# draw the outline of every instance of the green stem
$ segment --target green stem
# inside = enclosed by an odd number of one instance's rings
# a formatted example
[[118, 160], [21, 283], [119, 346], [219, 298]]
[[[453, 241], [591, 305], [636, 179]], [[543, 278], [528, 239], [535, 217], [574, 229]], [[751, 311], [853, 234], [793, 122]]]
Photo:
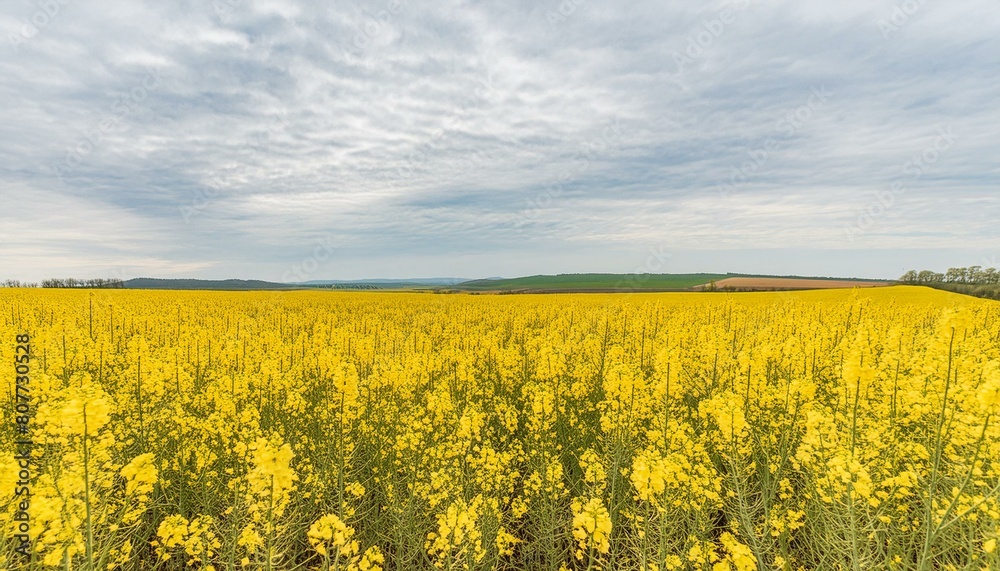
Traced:
[[267, 521], [268, 521], [266, 552], [265, 553], [265, 570], [272, 571], [273, 546], [274, 524], [273, 510], [274, 500], [274, 475], [270, 476], [270, 489]]
[[959, 520], [968, 511], [964, 512], [947, 524], [945, 522], [954, 510], [959, 499], [971, 480], [975, 469], [976, 462], [978, 461], [991, 417], [989, 413], [984, 423], [982, 431], [976, 445], [976, 450], [974, 455], [968, 472], [959, 489], [959, 493], [955, 495], [942, 516], [939, 524], [934, 530], [932, 534], [932, 540], [946, 527]]
[[943, 446], [943, 436], [948, 394], [950, 388], [955, 330], [952, 326], [949, 344], [948, 360], [946, 378], [937, 428], [934, 456], [930, 478], [928, 494], [926, 505], [924, 524], [926, 528], [924, 543], [921, 551], [918, 568], [921, 571], [926, 571], [930, 565], [929, 556], [934, 533], [931, 524], [933, 513], [933, 507]]
[[87, 426], [86, 403], [83, 406], [83, 442], [84, 464], [85, 486], [86, 527], [87, 531], [86, 556], [89, 571], [93, 571], [94, 567], [93, 562], [93, 546], [94, 542], [91, 507], [89, 473], [89, 448], [87, 438]]
[[[854, 502], [854, 476], [852, 473], [848, 485], [848, 503], [850, 523], [851, 544], [852, 556], [852, 566], [855, 571], [860, 571], [857, 530], [857, 519]], [[854, 403], [852, 411], [852, 422], [851, 443], [850, 458], [854, 462], [857, 436], [857, 415], [859, 403], [860, 391], [860, 376], [856, 383], [856, 387]]]

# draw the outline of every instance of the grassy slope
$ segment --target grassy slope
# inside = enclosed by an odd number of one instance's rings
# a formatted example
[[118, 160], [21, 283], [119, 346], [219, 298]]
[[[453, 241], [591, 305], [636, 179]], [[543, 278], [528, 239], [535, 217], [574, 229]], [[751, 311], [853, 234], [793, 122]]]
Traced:
[[254, 280], [229, 279], [225, 280], [179, 279], [135, 278], [124, 281], [125, 289], [157, 289], [180, 290], [251, 290], [274, 289], [295, 289], [301, 286]]
[[938, 289], [955, 293], [996, 300], [1000, 300], [1000, 284], [971, 284], [949, 283], [933, 283], [931, 284], [919, 284]]
[[560, 274], [558, 275], [540, 275], [498, 280], [474, 280], [455, 285], [452, 289], [474, 291], [531, 290], [538, 289], [563, 290], [598, 289], [686, 289], [712, 281], [727, 278], [722, 274]]

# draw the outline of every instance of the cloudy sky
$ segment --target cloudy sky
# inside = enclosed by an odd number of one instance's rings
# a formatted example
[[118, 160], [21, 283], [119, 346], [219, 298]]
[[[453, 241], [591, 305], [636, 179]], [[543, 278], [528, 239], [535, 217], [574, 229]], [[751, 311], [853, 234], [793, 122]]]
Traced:
[[185, 277], [284, 280], [395, 277], [485, 277], [570, 272], [742, 272], [894, 278], [906, 270], [1000, 263], [1000, 1], [857, 1], [607, 2], [592, 0], [474, 2], [378, 0], [353, 4], [264, 0], [213, 0], [205, 2], [2, 0], [0, 15], [0, 278], [91, 277]]

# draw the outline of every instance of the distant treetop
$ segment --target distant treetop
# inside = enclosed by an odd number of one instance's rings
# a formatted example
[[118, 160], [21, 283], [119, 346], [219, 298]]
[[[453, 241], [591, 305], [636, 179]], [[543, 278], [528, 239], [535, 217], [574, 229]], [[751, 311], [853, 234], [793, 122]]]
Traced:
[[928, 270], [919, 271], [911, 270], [902, 275], [899, 279], [899, 283], [920, 284], [951, 283], [956, 284], [974, 284], [979, 285], [1000, 283], [1000, 272], [995, 268], [983, 268], [979, 265], [975, 266], [948, 269], [946, 273], [939, 273]]

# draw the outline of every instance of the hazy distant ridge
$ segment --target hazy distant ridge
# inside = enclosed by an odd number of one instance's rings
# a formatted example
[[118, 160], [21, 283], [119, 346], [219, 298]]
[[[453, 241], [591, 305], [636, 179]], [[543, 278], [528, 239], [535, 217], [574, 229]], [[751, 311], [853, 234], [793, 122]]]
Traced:
[[[374, 290], [384, 289], [399, 290], [432, 290], [517, 292], [538, 291], [676, 291], [691, 290], [710, 283], [736, 277], [773, 278], [788, 278], [838, 281], [852, 278], [797, 276], [778, 276], [728, 273], [658, 274], [580, 273], [576, 274], [538, 275], [510, 278], [465, 279], [461, 278], [389, 278], [350, 280], [314, 280], [296, 283], [281, 283], [258, 280], [228, 279], [223, 280], [136, 278], [124, 282], [126, 289], [244, 290], [288, 290], [303, 289]], [[891, 283], [891, 280], [865, 280], [863, 281]]]

